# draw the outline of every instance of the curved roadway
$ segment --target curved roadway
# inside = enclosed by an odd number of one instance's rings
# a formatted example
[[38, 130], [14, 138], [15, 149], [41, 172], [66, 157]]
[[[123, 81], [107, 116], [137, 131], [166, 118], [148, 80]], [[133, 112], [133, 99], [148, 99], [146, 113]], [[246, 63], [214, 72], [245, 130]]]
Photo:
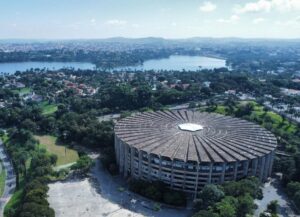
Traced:
[[16, 178], [13, 167], [8, 155], [5, 150], [4, 147], [2, 140], [0, 138], [0, 158], [2, 162], [3, 168], [6, 172], [6, 177], [4, 190], [3, 194], [0, 199], [0, 216], [4, 216], [3, 215], [4, 208], [7, 202], [8, 202], [14, 191], [16, 186]]

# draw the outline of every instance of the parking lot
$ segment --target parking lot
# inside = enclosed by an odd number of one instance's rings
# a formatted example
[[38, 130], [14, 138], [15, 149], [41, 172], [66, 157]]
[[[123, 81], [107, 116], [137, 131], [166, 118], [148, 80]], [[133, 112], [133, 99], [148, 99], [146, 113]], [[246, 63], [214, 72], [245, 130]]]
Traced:
[[122, 217], [127, 216], [134, 216], [138, 217], [142, 216], [169, 217], [169, 216], [176, 217], [183, 217], [188, 216], [191, 211], [186, 209], [174, 209], [161, 206], [159, 211], [153, 210], [153, 207], [158, 205], [151, 201], [149, 201], [122, 188], [122, 179], [119, 177], [111, 177], [102, 167], [98, 160], [95, 166], [92, 170], [91, 174], [91, 178], [80, 179], [63, 182], [58, 182], [49, 184], [49, 196], [48, 200], [51, 206], [55, 211], [57, 217], [77, 217], [112, 216], [118, 216]]

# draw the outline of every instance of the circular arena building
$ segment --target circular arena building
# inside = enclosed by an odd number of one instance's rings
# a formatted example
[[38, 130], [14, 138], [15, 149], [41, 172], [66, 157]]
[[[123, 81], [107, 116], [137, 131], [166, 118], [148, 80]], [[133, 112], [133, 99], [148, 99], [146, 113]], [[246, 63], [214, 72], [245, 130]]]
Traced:
[[268, 131], [256, 124], [240, 119], [213, 113], [203, 113], [186, 110], [180, 110], [176, 111], [164, 111], [140, 113], [123, 119], [118, 122], [115, 127], [115, 145], [116, 157], [120, 173], [137, 179], [152, 180], [159, 180], [165, 183], [173, 189], [193, 193], [197, 193], [205, 184], [212, 183], [220, 184], [226, 181], [236, 180], [249, 176], [257, 176], [261, 181], [265, 181], [267, 177], [271, 175], [273, 160], [277, 143], [276, 138]]

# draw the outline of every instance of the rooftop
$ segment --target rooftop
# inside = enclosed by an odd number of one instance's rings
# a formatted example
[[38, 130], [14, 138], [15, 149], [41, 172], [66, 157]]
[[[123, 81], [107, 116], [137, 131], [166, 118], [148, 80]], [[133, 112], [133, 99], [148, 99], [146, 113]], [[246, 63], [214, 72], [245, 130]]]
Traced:
[[240, 119], [213, 113], [206, 113], [196, 112], [189, 110], [179, 110], [175, 111], [169, 111], [147, 112], [134, 115], [123, 119], [118, 122], [115, 127], [115, 135], [130, 146], [143, 151], [174, 160], [204, 162], [231, 162], [257, 158], [265, 155], [276, 149], [277, 141], [273, 134], [256, 124]]

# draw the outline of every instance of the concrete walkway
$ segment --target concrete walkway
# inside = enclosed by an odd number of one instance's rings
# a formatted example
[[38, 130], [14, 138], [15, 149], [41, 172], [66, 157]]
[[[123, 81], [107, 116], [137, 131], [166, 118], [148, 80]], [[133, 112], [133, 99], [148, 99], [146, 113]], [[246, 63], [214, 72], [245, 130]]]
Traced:
[[5, 153], [4, 145], [1, 139], [0, 140], [0, 159], [2, 160], [3, 168], [6, 172], [7, 173], [6, 176], [5, 185], [3, 194], [0, 198], [0, 216], [4, 216], [3, 215], [4, 208], [7, 202], [8, 202], [14, 191], [16, 186], [16, 178], [12, 164], [6, 152]]
[[66, 164], [54, 167], [53, 170], [55, 171], [59, 171], [60, 170], [69, 168], [77, 162], [73, 162], [73, 163]]
[[299, 217], [299, 215], [296, 215], [294, 211], [292, 210], [291, 205], [287, 197], [281, 188], [278, 179], [271, 179], [270, 181], [264, 184], [263, 189], [263, 199], [261, 200], [255, 200], [255, 204], [256, 203], [258, 207], [255, 211], [255, 216], [259, 216], [259, 214], [263, 212], [267, 209], [267, 205], [273, 200], [277, 200], [278, 202], [279, 207], [278, 214], [279, 217]]

